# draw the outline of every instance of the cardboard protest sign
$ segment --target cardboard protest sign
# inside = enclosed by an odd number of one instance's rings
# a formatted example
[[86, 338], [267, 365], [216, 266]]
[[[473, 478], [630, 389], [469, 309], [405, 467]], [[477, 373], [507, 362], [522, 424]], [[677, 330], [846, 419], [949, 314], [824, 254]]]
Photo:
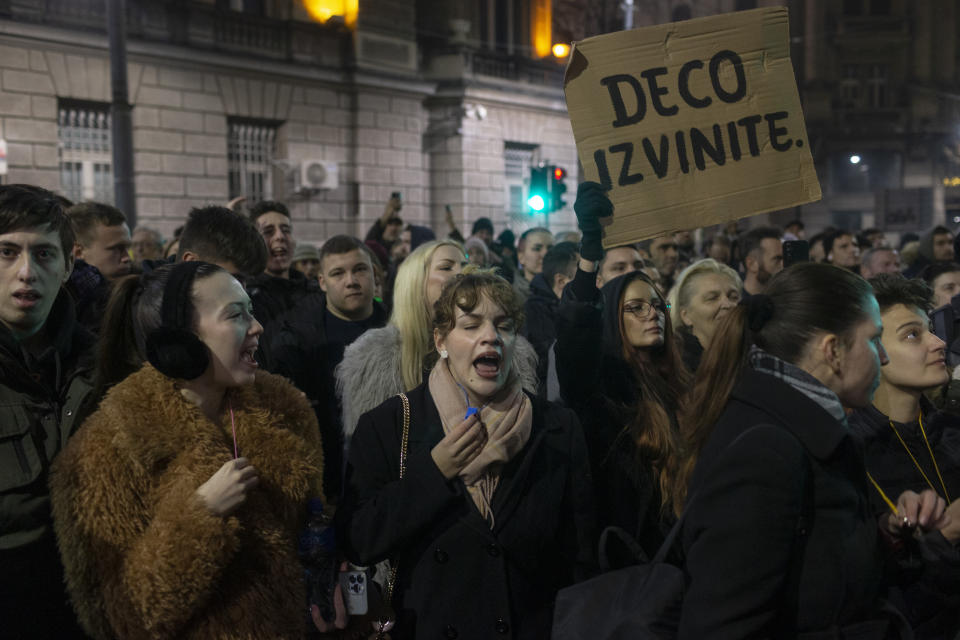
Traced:
[[613, 223], [605, 228], [604, 245], [608, 247], [819, 200], [821, 193], [811, 157], [798, 92], [790, 60], [788, 14], [785, 8], [764, 8], [603, 35], [575, 43], [566, 72], [565, 89], [568, 111], [586, 179], [608, 185], [615, 208]]

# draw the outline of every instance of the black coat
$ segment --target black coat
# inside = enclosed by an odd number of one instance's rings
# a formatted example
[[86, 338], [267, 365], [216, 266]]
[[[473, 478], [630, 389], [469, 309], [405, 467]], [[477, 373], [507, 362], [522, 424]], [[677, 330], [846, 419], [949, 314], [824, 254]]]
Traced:
[[548, 284], [542, 274], [538, 274], [530, 283], [530, 295], [525, 304], [525, 320], [522, 333], [529, 341], [534, 348], [538, 358], [537, 372], [538, 382], [538, 395], [545, 399], [547, 395], [547, 382], [549, 366], [549, 350], [556, 340], [557, 334], [555, 323], [557, 308], [560, 301]]
[[[594, 475], [599, 530], [612, 526], [620, 527], [636, 539], [651, 558], [662, 544], [665, 531], [672, 522], [672, 515], [661, 513], [661, 495], [651, 465], [643, 460], [627, 427], [635, 418], [636, 407], [640, 400], [640, 389], [634, 374], [621, 355], [618, 318], [615, 313], [606, 313], [604, 309], [616, 309], [623, 290], [629, 281], [623, 275], [603, 286], [602, 295], [595, 287], [595, 275], [578, 270], [574, 285], [583, 284], [579, 289], [569, 284], [556, 314], [557, 340], [554, 348], [558, 380], [564, 404], [575, 411], [583, 427]], [[632, 558], [619, 557], [611, 559], [615, 567], [629, 564]], [[590, 297], [591, 286], [595, 296]]]
[[[344, 441], [340, 407], [335, 392], [334, 370], [343, 358], [343, 344], [335, 348], [329, 342], [326, 330], [327, 311], [326, 296], [321, 292], [307, 297], [292, 309], [275, 319], [270, 329], [261, 340], [260, 360], [268, 371], [286, 377], [299, 389], [305, 393], [315, 412], [319, 424], [324, 455], [324, 486], [328, 499], [336, 501], [340, 495], [342, 482]], [[387, 314], [380, 303], [374, 302], [373, 315], [361, 325], [367, 329], [382, 327], [386, 324]]]
[[541, 640], [549, 637], [556, 591], [592, 572], [594, 537], [591, 478], [580, 428], [573, 413], [534, 398], [532, 433], [524, 449], [504, 467], [491, 504], [496, 522], [493, 531], [480, 514], [459, 478], [447, 482], [433, 461], [430, 452], [443, 436], [442, 424], [426, 383], [408, 393], [411, 414], [406, 476], [398, 480], [402, 417], [401, 401], [395, 396], [361, 417], [351, 443], [344, 498], [337, 512], [338, 541], [350, 561], [366, 566], [389, 558], [398, 561], [399, 570], [394, 603], [399, 618], [393, 638], [436, 638], [483, 639], [509, 637]]
[[[749, 370], [742, 374], [721, 417], [704, 446], [692, 478], [682, 536], [687, 585], [678, 637], [691, 639], [712, 638], [794, 637], [881, 618], [878, 610], [884, 561], [876, 517], [870, 504], [862, 452], [847, 428], [814, 401], [775, 377]], [[729, 448], [738, 435], [756, 426], [753, 430]], [[882, 638], [882, 632], [862, 636]]]
[[[892, 586], [891, 599], [907, 616], [913, 626], [918, 639], [953, 638], [960, 629], [960, 550], [936, 530], [920, 536], [917, 553], [921, 571], [912, 583]], [[892, 429], [890, 419], [873, 406], [855, 411], [850, 417], [851, 430], [864, 442], [867, 469], [892, 501], [906, 489], [920, 493], [929, 487]], [[951, 499], [960, 498], [960, 418], [936, 411], [929, 402], [922, 401], [924, 429]], [[943, 491], [920, 431], [918, 421], [893, 424], [940, 496]], [[875, 489], [871, 494], [874, 511], [877, 515], [885, 514], [889, 509]]]
[[304, 299], [313, 296], [322, 296], [322, 292], [317, 281], [313, 279], [308, 279], [299, 271], [291, 269], [289, 278], [281, 278], [264, 273], [248, 280], [246, 284], [246, 288], [250, 296], [253, 309], [253, 316], [265, 327], [265, 334], [269, 333], [271, 324], [282, 315], [301, 303]]

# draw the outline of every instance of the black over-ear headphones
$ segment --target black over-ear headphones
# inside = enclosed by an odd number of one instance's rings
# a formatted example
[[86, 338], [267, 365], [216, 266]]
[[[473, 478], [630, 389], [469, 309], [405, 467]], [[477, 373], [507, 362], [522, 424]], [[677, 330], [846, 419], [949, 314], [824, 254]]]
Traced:
[[190, 299], [192, 287], [198, 268], [205, 263], [198, 261], [189, 261], [176, 264], [171, 270], [164, 288], [161, 310], [161, 326], [149, 333], [146, 340], [146, 355], [149, 362], [159, 371], [169, 378], [192, 380], [201, 376], [206, 370], [210, 362], [208, 348], [189, 327], [191, 318], [187, 315], [192, 306]]

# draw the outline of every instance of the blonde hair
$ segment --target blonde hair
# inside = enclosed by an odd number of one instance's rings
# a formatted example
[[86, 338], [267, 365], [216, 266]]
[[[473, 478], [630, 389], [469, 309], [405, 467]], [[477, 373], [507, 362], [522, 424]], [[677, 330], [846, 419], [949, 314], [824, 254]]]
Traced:
[[692, 264], [682, 271], [668, 295], [671, 319], [675, 328], [683, 326], [680, 314], [681, 310], [689, 306], [691, 299], [691, 291], [689, 285], [697, 276], [709, 273], [714, 273], [727, 276], [742, 293], [743, 283], [738, 273], [730, 267], [711, 258], [706, 258]]
[[449, 246], [456, 248], [467, 259], [461, 243], [451, 240], [436, 240], [425, 243], [409, 254], [398, 269], [394, 286], [393, 308], [389, 322], [399, 330], [401, 349], [400, 357], [401, 375], [405, 389], [410, 390], [420, 385], [423, 379], [423, 371], [428, 358], [434, 350], [433, 335], [433, 310], [428, 308], [426, 286], [431, 262], [435, 253], [440, 247]]

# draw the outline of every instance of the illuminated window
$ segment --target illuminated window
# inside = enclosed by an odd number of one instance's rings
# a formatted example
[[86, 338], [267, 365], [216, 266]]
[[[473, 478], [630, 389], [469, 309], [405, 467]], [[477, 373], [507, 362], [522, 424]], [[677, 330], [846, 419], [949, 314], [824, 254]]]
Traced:
[[112, 204], [114, 200], [112, 168], [111, 123], [109, 105], [100, 103], [88, 103], [60, 101], [58, 117], [58, 129], [61, 190], [66, 197], [74, 201], [92, 200]]
[[325, 23], [334, 18], [340, 18], [348, 27], [352, 28], [355, 24], [357, 19], [359, 4], [359, 0], [302, 0], [304, 7], [312, 18], [318, 22]]

